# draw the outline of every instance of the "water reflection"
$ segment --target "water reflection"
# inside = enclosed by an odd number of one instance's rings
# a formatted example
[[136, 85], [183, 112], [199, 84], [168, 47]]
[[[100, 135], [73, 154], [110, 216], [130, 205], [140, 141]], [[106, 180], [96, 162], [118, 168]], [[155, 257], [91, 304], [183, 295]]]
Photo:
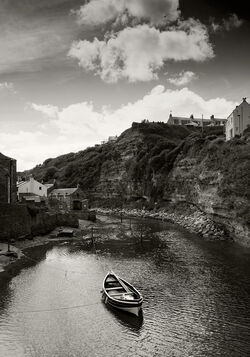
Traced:
[[113, 308], [108, 305], [104, 304], [105, 308], [109, 311], [111, 315], [113, 315], [116, 320], [117, 321], [127, 329], [128, 328], [133, 331], [135, 332], [139, 332], [141, 329], [143, 325], [143, 310], [141, 310], [141, 312], [139, 316], [138, 317], [127, 313], [125, 312], [120, 311]]
[[[93, 247], [87, 251], [81, 244], [56, 246], [45, 253], [47, 248], [42, 247], [28, 252], [33, 261], [25, 261], [25, 267], [12, 278], [1, 282], [0, 297], [0, 356], [9, 357], [22, 357], [115, 356], [140, 356], [211, 357], [221, 356], [246, 357], [250, 355], [250, 252], [224, 243], [213, 244], [197, 239], [168, 223], [145, 221], [132, 221], [132, 235], [125, 225], [118, 232], [123, 238], [117, 239], [114, 226], [110, 226], [108, 231], [104, 229]], [[102, 303], [100, 291], [105, 273], [111, 269], [133, 284], [144, 295], [143, 315], [139, 318], [112, 309]], [[38, 313], [18, 313], [16, 312], [41, 311]], [[144, 238], [141, 242], [141, 231]]]

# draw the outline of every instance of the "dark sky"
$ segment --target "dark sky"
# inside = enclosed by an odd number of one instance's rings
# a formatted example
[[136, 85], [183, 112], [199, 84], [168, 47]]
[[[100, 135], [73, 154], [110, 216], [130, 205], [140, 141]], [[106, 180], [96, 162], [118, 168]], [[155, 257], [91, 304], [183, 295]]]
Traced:
[[233, 13], [237, 14], [241, 18], [246, 20], [250, 20], [249, 7], [249, 2], [245, 0], [232, 1], [222, 0], [180, 0], [180, 7], [184, 16], [188, 17], [190, 16], [197, 17], [204, 21], [208, 21], [209, 17], [214, 17], [218, 20], [227, 16]]

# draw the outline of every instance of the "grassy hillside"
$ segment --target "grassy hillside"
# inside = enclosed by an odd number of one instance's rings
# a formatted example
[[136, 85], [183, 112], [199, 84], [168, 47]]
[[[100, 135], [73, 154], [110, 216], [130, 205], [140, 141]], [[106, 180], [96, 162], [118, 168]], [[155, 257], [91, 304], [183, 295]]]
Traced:
[[244, 140], [237, 138], [228, 142], [224, 141], [222, 129], [214, 127], [206, 128], [202, 136], [200, 129], [194, 128], [168, 125], [160, 122], [133, 123], [131, 128], [122, 133], [116, 142], [98, 145], [76, 153], [71, 153], [54, 158], [47, 159], [43, 164], [23, 173], [24, 176], [32, 173], [37, 180], [46, 182], [56, 179], [58, 187], [72, 187], [78, 184], [86, 191], [95, 190], [100, 183], [100, 176], [103, 180], [112, 181], [114, 174], [120, 175], [120, 181], [132, 182], [141, 184], [143, 193], [156, 199], [162, 196], [164, 188], [167, 184], [168, 176], [177, 161], [186, 157], [187, 159], [196, 158], [197, 166], [200, 161], [206, 166], [207, 170], [219, 170], [223, 178], [219, 190], [221, 196], [234, 195], [250, 199], [250, 145], [247, 141], [247, 132]]
[[134, 135], [136, 138], [134, 144], [135, 148], [134, 151], [135, 161], [126, 164], [132, 176], [138, 177], [142, 177], [149, 161], [152, 161], [152, 167], [161, 165], [162, 160], [166, 154], [176, 148], [181, 141], [192, 132], [188, 129], [183, 127], [171, 127], [164, 123], [134, 123], [131, 128], [125, 131], [118, 139], [116, 143], [109, 143], [92, 147], [77, 153], [71, 153], [54, 158], [46, 159], [43, 164], [37, 166], [31, 170], [21, 173], [24, 176], [31, 174], [39, 181], [47, 182], [56, 179], [59, 187], [71, 187], [79, 184], [85, 189], [93, 189], [98, 182], [101, 170], [108, 166], [109, 162], [115, 163], [121, 161], [121, 156], [124, 151], [130, 144], [131, 139]]

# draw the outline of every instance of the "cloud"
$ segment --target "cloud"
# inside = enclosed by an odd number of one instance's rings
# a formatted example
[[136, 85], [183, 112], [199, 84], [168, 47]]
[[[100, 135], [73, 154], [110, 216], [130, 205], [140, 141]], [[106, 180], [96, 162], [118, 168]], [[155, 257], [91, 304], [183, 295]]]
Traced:
[[241, 19], [235, 14], [231, 14], [227, 19], [223, 19], [221, 23], [217, 23], [213, 20], [215, 19], [211, 19], [211, 23], [210, 27], [212, 32], [226, 31], [230, 31], [236, 28], [238, 28], [242, 25], [244, 21]]
[[90, 26], [99, 26], [115, 20], [125, 14], [131, 17], [147, 21], [152, 24], [157, 25], [163, 22], [170, 21], [175, 21], [179, 17], [179, 13], [178, 9], [179, 5], [179, 0], [103, 0], [92, 0], [82, 6], [77, 11], [73, 12], [77, 15], [78, 23], [80, 24]]
[[178, 75], [168, 79], [168, 81], [176, 86], [185, 86], [195, 79], [197, 79], [197, 77], [195, 73], [191, 71], [183, 71], [178, 74]]
[[237, 15], [236, 14], [232, 14], [228, 19], [224, 19], [223, 22], [223, 26], [225, 29], [225, 30], [229, 31], [234, 28], [238, 28], [243, 24], [243, 20], [239, 19]]
[[0, 90], [5, 90], [3, 89], [12, 90], [14, 89], [13, 83], [9, 82], [4, 82], [0, 83]]
[[208, 38], [206, 27], [197, 21], [191, 19], [188, 21], [182, 22], [177, 27], [164, 31], [149, 26], [145, 24], [134, 27], [128, 27], [106, 39], [101, 41], [96, 38], [91, 42], [86, 40], [74, 42], [68, 54], [69, 56], [78, 60], [81, 67], [87, 71], [93, 71], [102, 78], [105, 82], [116, 82], [121, 79], [127, 79], [131, 82], [140, 81], [149, 81], [157, 78], [158, 71], [163, 67], [165, 62], [170, 60], [179, 61], [191, 60], [198, 61], [204, 61], [214, 56], [213, 50]]
[[16, 134], [0, 132], [0, 151], [9, 156], [16, 158], [18, 162], [18, 169], [22, 170], [30, 168], [44, 161], [45, 159], [74, 151], [82, 150], [89, 146], [95, 145], [109, 136], [119, 134], [131, 126], [132, 122], [139, 122], [145, 119], [152, 121], [162, 121], [167, 122], [171, 110], [174, 115], [189, 117], [192, 114], [199, 117], [203, 114], [205, 118], [213, 114], [218, 117], [226, 118], [237, 104], [222, 98], [215, 98], [207, 100], [187, 88], [172, 90], [166, 89], [163, 85], [158, 85], [138, 101], [124, 105], [115, 110], [105, 107], [99, 110], [95, 110], [93, 103], [85, 102], [73, 104], [61, 109], [52, 105], [48, 105], [48, 107], [56, 108], [56, 116], [51, 115], [51, 112], [41, 111], [41, 105], [33, 104], [31, 108], [42, 115], [47, 115], [47, 119], [46, 126], [40, 123], [33, 132], [28, 130], [15, 133]]
[[51, 104], [45, 105], [38, 104], [32, 103], [30, 103], [29, 106], [33, 109], [42, 113], [50, 118], [57, 118], [58, 114], [58, 110], [59, 110], [57, 106], [49, 105]]

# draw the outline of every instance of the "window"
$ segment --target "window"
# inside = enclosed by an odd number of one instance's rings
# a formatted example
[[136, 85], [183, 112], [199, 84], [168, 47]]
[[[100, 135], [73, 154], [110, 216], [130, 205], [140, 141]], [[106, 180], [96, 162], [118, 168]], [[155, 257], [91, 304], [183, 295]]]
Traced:
[[43, 187], [39, 186], [39, 190], [42, 190], [42, 188]]

